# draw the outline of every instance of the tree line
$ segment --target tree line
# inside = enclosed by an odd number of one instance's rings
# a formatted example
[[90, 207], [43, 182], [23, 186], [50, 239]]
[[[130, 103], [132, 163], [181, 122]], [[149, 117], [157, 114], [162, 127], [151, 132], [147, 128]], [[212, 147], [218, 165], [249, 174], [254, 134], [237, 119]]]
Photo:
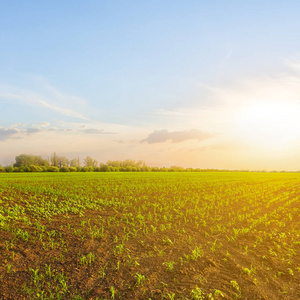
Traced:
[[127, 159], [122, 161], [120, 160], [109, 160], [105, 163], [99, 162], [88, 155], [84, 158], [82, 164], [79, 158], [68, 159], [67, 157], [58, 155], [54, 152], [47, 160], [38, 155], [26, 154], [21, 154], [15, 157], [15, 163], [4, 167], [0, 165], [0, 172], [8, 172], [6, 173], [15, 172], [179, 172], [188, 171], [192, 172], [207, 171], [221, 171], [216, 169], [183, 168], [178, 166], [172, 166], [168, 168], [164, 167], [149, 167], [144, 161]]

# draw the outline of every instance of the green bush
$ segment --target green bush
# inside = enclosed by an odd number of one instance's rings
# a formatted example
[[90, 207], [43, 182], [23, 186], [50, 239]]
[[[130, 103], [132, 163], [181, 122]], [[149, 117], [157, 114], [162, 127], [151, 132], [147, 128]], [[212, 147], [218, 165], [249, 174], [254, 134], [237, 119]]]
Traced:
[[30, 165], [28, 168], [28, 171], [31, 172], [37, 172], [38, 171], [38, 167], [34, 165]]
[[93, 167], [83, 167], [82, 169], [81, 167], [81, 172], [93, 172], [94, 171]]
[[66, 166], [62, 166], [61, 168], [60, 166], [59, 172], [70, 172], [69, 168]]
[[101, 165], [100, 168], [101, 172], [109, 172], [109, 166], [105, 164]]
[[13, 172], [14, 169], [13, 166], [9, 165], [11, 166], [7, 166], [6, 165], [5, 170], [7, 173]]
[[48, 172], [59, 172], [59, 168], [54, 166], [50, 166], [49, 168], [48, 166]]

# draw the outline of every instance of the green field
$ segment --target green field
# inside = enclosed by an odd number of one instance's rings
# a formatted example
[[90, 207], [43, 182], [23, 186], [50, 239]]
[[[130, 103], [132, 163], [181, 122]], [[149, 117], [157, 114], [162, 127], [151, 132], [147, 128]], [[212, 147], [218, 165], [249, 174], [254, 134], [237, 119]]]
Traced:
[[300, 299], [300, 173], [239, 173], [235, 172], [173, 173], [150, 173], [62, 173], [0, 174], [0, 299], [207, 299]]

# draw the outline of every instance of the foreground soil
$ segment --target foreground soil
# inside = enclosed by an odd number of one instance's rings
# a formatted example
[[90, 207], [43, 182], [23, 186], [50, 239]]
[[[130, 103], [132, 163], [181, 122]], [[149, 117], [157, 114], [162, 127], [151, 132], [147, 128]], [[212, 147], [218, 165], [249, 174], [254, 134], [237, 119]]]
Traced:
[[176, 173], [169, 174], [109, 174], [0, 174], [0, 299], [300, 299], [300, 174], [207, 173], [201, 174]]

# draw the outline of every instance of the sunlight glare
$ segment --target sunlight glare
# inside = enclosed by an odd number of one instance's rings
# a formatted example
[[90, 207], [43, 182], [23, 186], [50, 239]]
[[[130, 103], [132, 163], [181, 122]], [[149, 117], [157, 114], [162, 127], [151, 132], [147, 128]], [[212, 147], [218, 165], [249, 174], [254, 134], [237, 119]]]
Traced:
[[238, 131], [244, 140], [256, 146], [267, 147], [277, 147], [282, 148], [286, 147], [293, 142], [300, 139], [300, 106], [293, 103], [284, 102], [265, 101], [267, 102], [256, 102], [250, 105], [245, 106], [238, 111], [237, 120]]

